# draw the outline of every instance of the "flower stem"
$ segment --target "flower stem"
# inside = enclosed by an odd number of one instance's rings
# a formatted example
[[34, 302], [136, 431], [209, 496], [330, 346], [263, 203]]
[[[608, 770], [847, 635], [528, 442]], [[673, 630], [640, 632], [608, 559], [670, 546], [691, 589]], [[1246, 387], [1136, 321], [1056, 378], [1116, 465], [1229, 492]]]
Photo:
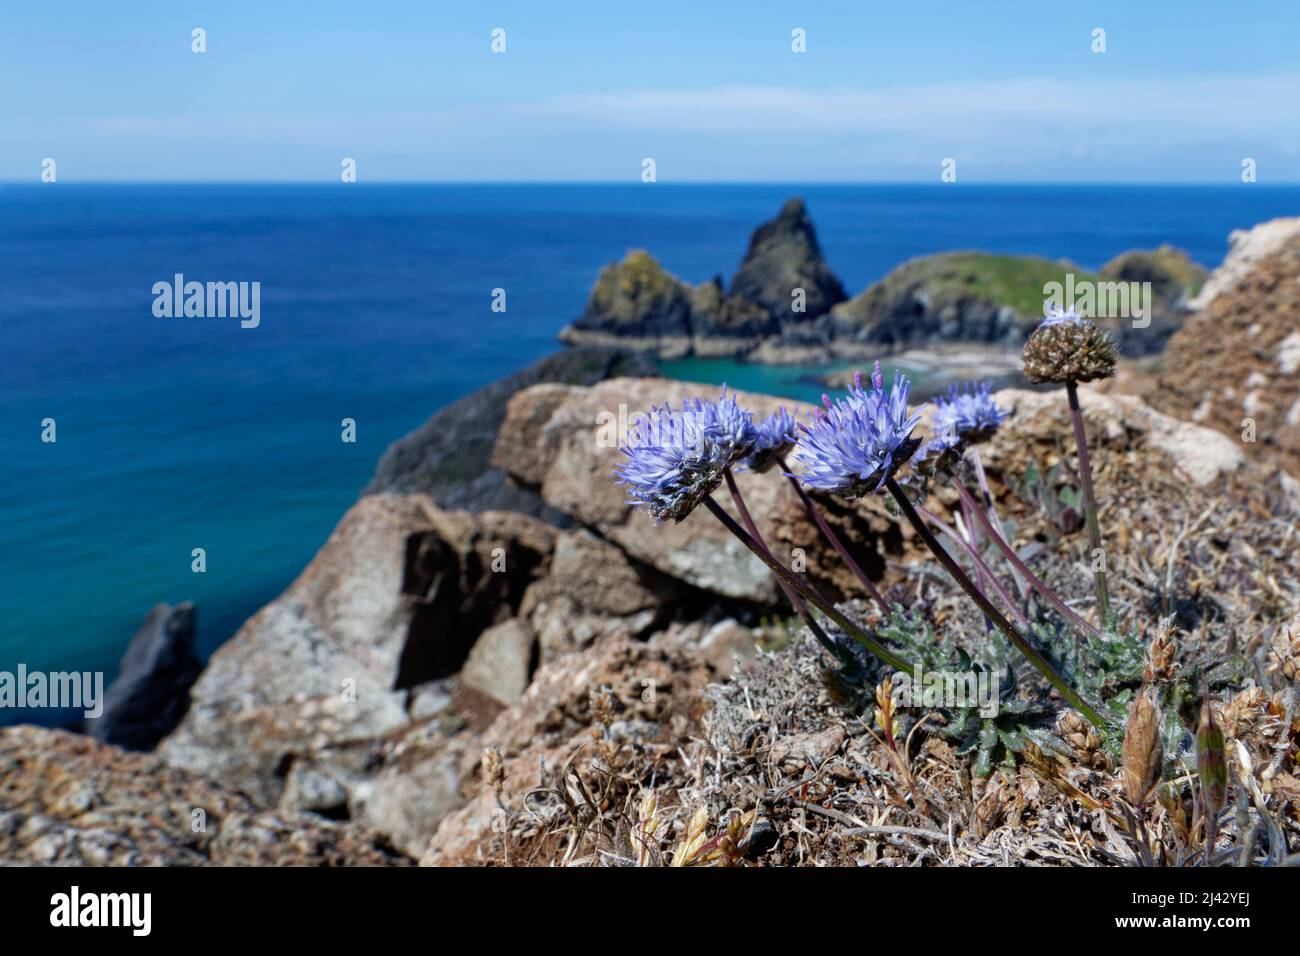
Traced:
[[1083, 419], [1079, 403], [1076, 382], [1066, 381], [1067, 396], [1072, 419], [1079, 464], [1079, 477], [1081, 482], [1085, 515], [1089, 538], [1091, 555], [1095, 563], [1099, 551], [1102, 557], [1102, 568], [1093, 572], [1103, 626], [1111, 626], [1112, 620], [1105, 563], [1105, 553], [1102, 547], [1098, 517]]
[[[819, 643], [844, 663], [848, 663], [841, 648], [834, 644], [816, 621], [802, 597], [776, 574], [776, 581], [795, 609], [801, 616]], [[728, 489], [745, 526], [755, 542], [771, 557], [775, 559], [758, 529], [740, 492], [730, 467], [725, 470], [724, 475]]]
[[865, 648], [882, 661], [898, 671], [913, 673], [917, 668], [881, 645], [855, 624], [814, 587], [787, 569], [761, 547], [710, 495], [703, 499], [703, 503], [726, 528], [744, 544], [780, 578], [791, 586]]
[[1016, 618], [1025, 626], [1032, 624], [1028, 617], [1015, 600], [998, 581], [976, 548], [954, 529], [937, 516], [918, 504], [916, 507], [921, 516], [927, 520], [951, 539], [961, 546], [974, 563], [981, 580], [987, 579], [996, 596], [1011, 609]]
[[[1036, 591], [1076, 626], [1098, 637], [1102, 636], [1098, 629], [1075, 612], [1024, 564], [1010, 544], [993, 526], [983, 511], [976, 506], [972, 509], [977, 520], [982, 523], [990, 538], [1010, 563], [1025, 579], [1029, 587]], [[963, 500], [973, 500], [970, 492], [954, 474], [952, 478], [954, 486]]]
[[808, 514], [841, 558], [854, 574], [867, 592], [886, 615], [891, 614], [894, 610], [893, 606], [874, 585], [829, 525], [811, 498], [799, 484], [797, 479], [789, 474], [789, 470], [783, 456], [779, 461], [779, 465], [801, 500]]
[[[1007, 536], [997, 511], [977, 444], [972, 444], [969, 449], [968, 456], [973, 466], [981, 493], [985, 513], [992, 526], [992, 536], [1007, 541]], [[1029, 588], [1013, 564], [1012, 575], [1018, 591], [1026, 597]]]
[[892, 477], [887, 480], [887, 487], [917, 533], [948, 572], [1011, 642], [1060, 693], [1067, 702], [1078, 710], [1092, 723], [1100, 729], [1108, 729], [1105, 719], [1075, 691], [1042, 654], [1028, 642], [975, 585], [929, 530], [896, 480]]

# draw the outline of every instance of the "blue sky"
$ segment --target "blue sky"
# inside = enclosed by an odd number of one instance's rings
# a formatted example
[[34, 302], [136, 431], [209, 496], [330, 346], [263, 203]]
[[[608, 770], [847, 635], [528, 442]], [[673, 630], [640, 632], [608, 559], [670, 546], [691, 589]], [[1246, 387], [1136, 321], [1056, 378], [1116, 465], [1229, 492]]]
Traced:
[[[239, 0], [6, 0], [0, 19], [0, 179], [37, 181], [44, 157], [57, 159], [59, 180], [256, 180], [337, 181], [342, 157], [356, 158], [360, 180], [638, 181], [645, 156], [656, 160], [658, 181], [935, 181], [944, 158], [956, 158], [959, 182], [1239, 182], [1242, 158], [1256, 159], [1260, 183], [1300, 182], [1300, 3], [1288, 2], [903, 2], [544, 2], [279, 2]], [[207, 53], [190, 52], [193, 27], [207, 30]], [[807, 53], [791, 52], [791, 29], [806, 30]], [[506, 53], [490, 52], [491, 30], [506, 30]], [[1091, 52], [1092, 29], [1106, 29], [1106, 53]]]

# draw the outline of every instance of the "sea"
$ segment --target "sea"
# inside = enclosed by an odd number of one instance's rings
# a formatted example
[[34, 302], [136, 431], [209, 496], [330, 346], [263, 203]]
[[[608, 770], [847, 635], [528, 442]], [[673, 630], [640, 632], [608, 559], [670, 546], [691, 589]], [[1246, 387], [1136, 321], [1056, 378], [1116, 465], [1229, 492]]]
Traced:
[[[735, 272], [753, 230], [793, 195], [804, 196], [830, 267], [855, 294], [909, 257], [961, 249], [1065, 258], [1092, 270], [1122, 251], [1172, 243], [1209, 268], [1223, 260], [1231, 231], [1300, 211], [1300, 187], [1208, 186], [745, 185], [57, 184], [0, 184], [0, 617], [0, 671], [103, 671], [108, 682], [145, 612], [158, 603], [196, 602], [201, 653], [207, 656], [294, 579], [365, 485], [383, 449], [448, 403], [555, 350], [557, 330], [579, 314], [599, 269], [634, 248], [646, 248], [674, 274], [693, 283]], [[187, 281], [260, 284], [257, 327], [232, 317], [159, 316], [157, 286]], [[807, 399], [817, 397], [806, 370], [687, 359], [667, 366], [670, 375]], [[0, 721], [63, 722], [67, 715], [4, 708]], [[355, 442], [343, 442], [344, 420], [354, 422]]]

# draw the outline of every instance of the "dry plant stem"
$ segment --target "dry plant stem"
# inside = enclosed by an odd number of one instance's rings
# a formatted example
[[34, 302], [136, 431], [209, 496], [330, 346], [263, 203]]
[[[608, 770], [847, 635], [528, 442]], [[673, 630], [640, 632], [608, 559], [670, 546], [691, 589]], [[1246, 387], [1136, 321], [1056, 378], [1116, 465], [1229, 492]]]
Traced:
[[1079, 464], [1079, 476], [1082, 488], [1084, 509], [1089, 538], [1091, 555], [1095, 562], [1099, 550], [1103, 558], [1103, 569], [1094, 571], [1094, 577], [1103, 626], [1109, 627], [1112, 621], [1106, 573], [1104, 569], [1105, 552], [1102, 548], [1096, 501], [1093, 486], [1084, 423], [1078, 399], [1077, 384], [1073, 381], [1067, 381], [1066, 386], [1068, 402], [1071, 414]]
[[954, 529], [937, 516], [918, 504], [917, 510], [922, 516], [960, 546], [971, 559], [975, 566], [981, 581], [987, 580], [998, 599], [1008, 606], [1019, 621], [1028, 628], [1032, 622], [1011, 595], [1002, 586], [975, 547], [965, 539]]
[[[1028, 585], [1078, 627], [1100, 638], [1102, 634], [1098, 629], [1071, 609], [1035, 575], [1023, 562], [1016, 553], [1014, 549], [992, 525], [984, 511], [977, 506], [972, 508], [976, 519], [981, 523], [991, 539], [1015, 570], [1023, 575]], [[954, 474], [952, 478], [955, 489], [964, 501], [973, 501], [971, 494]]]
[[1011, 642], [1060, 693], [1067, 703], [1074, 707], [1099, 729], [1108, 729], [1105, 719], [1075, 691], [1042, 654], [1029, 643], [975, 585], [929, 530], [895, 478], [890, 477], [886, 484], [912, 526], [930, 550], [948, 572]]
[[[777, 575], [777, 583], [820, 643], [826, 648], [842, 658], [839, 650], [829, 638], [814, 618], [803, 598]], [[771, 552], [753, 520], [736, 483], [731, 469], [727, 468], [724, 473], [728, 489], [745, 526], [756, 543], [771, 557]]]
[[[960, 505], [963, 523], [967, 537], [958, 536], [954, 539], [960, 543], [969, 555], [975, 556], [979, 555], [979, 538], [978, 529], [970, 512], [970, 504], [961, 500]], [[982, 559], [975, 564], [976, 582], [981, 591], [985, 591], [985, 572], [988, 566]], [[1011, 605], [1022, 619], [1025, 615], [1018, 606], [1012, 603]], [[992, 630], [992, 622], [985, 618], [984, 622], [986, 630]], [[991, 580], [998, 593], [1002, 591], [995, 578]]]
[[[994, 535], [1004, 541], [1008, 538], [995, 506], [995, 502], [990, 489], [978, 445], [971, 444], [967, 455], [973, 466], [983, 502], [985, 515], [992, 526]], [[1020, 574], [1013, 566], [1012, 575], [1018, 591], [1023, 596], [1028, 597], [1028, 586], [1022, 579]]]
[[823, 595], [811, 585], [787, 569], [761, 547], [710, 495], [702, 500], [705, 505], [723, 525], [773, 571], [778, 577], [797, 591], [811, 604], [816, 607], [855, 640], [878, 658], [898, 671], [913, 673], [919, 665], [913, 665], [882, 646], [839, 610]]
[[877, 604], [887, 614], [891, 614], [894, 609], [870, 580], [826, 521], [820, 511], [795, 478], [790, 473], [784, 457], [779, 460], [779, 465], [799, 497], [807, 512], [819, 529]]

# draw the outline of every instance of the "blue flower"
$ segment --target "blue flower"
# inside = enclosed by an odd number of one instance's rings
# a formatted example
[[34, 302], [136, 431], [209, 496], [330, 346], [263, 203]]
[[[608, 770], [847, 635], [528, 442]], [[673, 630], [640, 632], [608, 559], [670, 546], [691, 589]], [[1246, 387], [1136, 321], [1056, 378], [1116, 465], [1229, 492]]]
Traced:
[[801, 469], [800, 476], [809, 487], [852, 499], [881, 489], [887, 480], [912, 456], [920, 442], [910, 436], [920, 417], [919, 411], [909, 416], [907, 406], [911, 383], [897, 372], [891, 389], [887, 392], [883, 389], [883, 378], [877, 361], [869, 390], [863, 389], [860, 374], [846, 397], [835, 402], [825, 399], [826, 409], [810, 416], [809, 422], [800, 426], [802, 434], [793, 456]]
[[732, 396], [727, 394], [727, 388], [724, 383], [719, 399], [715, 402], [700, 403], [704, 413], [703, 427], [706, 439], [717, 445], [729, 458], [729, 463], [734, 462], [748, 455], [753, 448], [758, 437], [751, 412], [741, 408]]
[[1038, 328], [1048, 328], [1063, 324], [1084, 325], [1089, 324], [1087, 320], [1078, 315], [1073, 305], [1064, 310], [1055, 304], [1045, 302], [1046, 316]]
[[960, 460], [964, 450], [965, 443], [955, 430], [948, 428], [933, 437], [920, 446], [912, 463], [913, 470], [922, 475], [932, 476], [946, 470], [954, 465]]
[[998, 407], [991, 394], [991, 385], [985, 382], [951, 386], [946, 397], [937, 399], [932, 424], [934, 433], [941, 436], [950, 431], [963, 442], [976, 443], [984, 441], [991, 437], [1009, 414]]
[[766, 472], [780, 459], [791, 451], [797, 441], [795, 419], [782, 406], [779, 410], [755, 426], [755, 439], [752, 452], [743, 462], [745, 467], [756, 473]]
[[727, 468], [752, 450], [755, 432], [751, 417], [724, 390], [718, 402], [704, 402], [697, 398], [685, 401], [679, 411], [666, 404], [654, 407], [631, 423], [627, 439], [621, 449], [628, 459], [616, 469], [617, 478], [629, 488], [629, 504], [646, 507], [657, 522], [669, 518], [679, 522], [718, 487]]

